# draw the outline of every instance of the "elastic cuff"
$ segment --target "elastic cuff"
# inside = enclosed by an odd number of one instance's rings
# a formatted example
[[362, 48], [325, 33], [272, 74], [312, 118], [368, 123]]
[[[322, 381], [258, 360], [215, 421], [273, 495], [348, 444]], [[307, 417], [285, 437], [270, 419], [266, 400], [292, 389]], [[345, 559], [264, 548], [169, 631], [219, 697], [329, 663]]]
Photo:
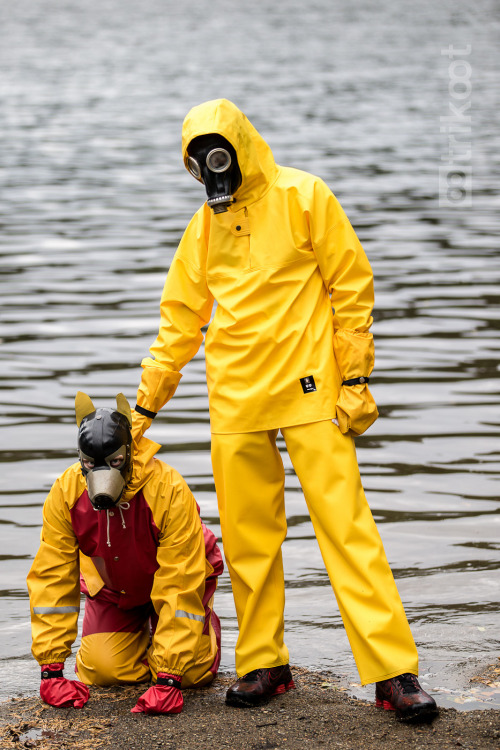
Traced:
[[157, 667], [157, 673], [158, 675], [174, 677], [176, 679], [181, 680], [183, 676], [184, 672], [180, 670], [176, 669], [172, 669], [168, 667]]

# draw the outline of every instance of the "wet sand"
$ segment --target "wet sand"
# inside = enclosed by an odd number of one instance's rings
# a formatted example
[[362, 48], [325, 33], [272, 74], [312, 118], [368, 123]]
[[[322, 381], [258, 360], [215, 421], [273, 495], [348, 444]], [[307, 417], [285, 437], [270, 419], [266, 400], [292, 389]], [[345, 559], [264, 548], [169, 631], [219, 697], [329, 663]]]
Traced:
[[232, 674], [220, 674], [211, 687], [198, 690], [184, 691], [184, 712], [175, 716], [146, 716], [129, 712], [146, 687], [141, 686], [92, 689], [90, 702], [81, 710], [51, 708], [35, 697], [19, 697], [0, 705], [0, 748], [36, 748], [40, 750], [94, 750], [101, 748], [129, 750], [160, 748], [164, 750], [197, 750], [201, 748], [243, 750], [299, 750], [319, 748], [342, 748], [360, 750], [389, 750], [435, 748], [441, 750], [464, 748], [470, 750], [497, 750], [500, 746], [500, 710], [462, 711], [444, 708], [433, 722], [421, 724], [398, 723], [393, 713], [376, 708], [374, 704], [351, 699], [333, 675], [294, 668], [297, 688], [259, 708], [241, 709], [227, 707], [224, 702], [224, 692], [234, 679]]

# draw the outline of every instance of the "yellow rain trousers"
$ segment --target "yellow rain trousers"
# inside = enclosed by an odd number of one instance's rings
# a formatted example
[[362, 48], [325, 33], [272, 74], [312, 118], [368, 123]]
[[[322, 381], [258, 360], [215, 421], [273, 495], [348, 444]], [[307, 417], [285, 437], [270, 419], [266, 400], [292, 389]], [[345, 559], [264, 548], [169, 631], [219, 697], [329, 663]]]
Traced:
[[[302, 487], [321, 552], [339, 607], [363, 685], [390, 678], [404, 672], [417, 673], [418, 665], [416, 650], [403, 607], [360, 481], [352, 438], [341, 434], [340, 429], [329, 420], [281, 429], [291, 461]], [[239, 677], [258, 667], [288, 664], [288, 652], [284, 642], [284, 582], [281, 549], [287, 531], [284, 501], [284, 469], [276, 442], [277, 430], [234, 435], [212, 435], [212, 456], [226, 560], [231, 578], [239, 625], [239, 636], [236, 648], [236, 666]]]
[[[214, 214], [205, 203], [192, 218], [179, 245], [168, 274], [161, 301], [161, 322], [158, 336], [145, 360], [136, 402], [143, 414], [134, 413], [134, 432], [141, 435], [151, 421], [147, 414], [158, 412], [175, 392], [184, 365], [196, 354], [203, 340], [202, 328], [207, 325], [205, 353], [213, 450], [213, 464], [223, 529], [223, 544], [231, 574], [240, 627], [237, 654], [238, 675], [257, 667], [269, 667], [289, 660], [283, 641], [283, 582], [280, 547], [286, 532], [283, 504], [283, 472], [273, 437], [281, 428], [308, 502], [325, 563], [332, 578], [363, 683], [408, 671], [416, 672], [417, 653], [377, 532], [362, 491], [352, 437], [363, 433], [379, 415], [365, 380], [375, 364], [372, 334], [373, 276], [367, 257], [340, 204], [323, 181], [311, 174], [277, 165], [268, 145], [236, 105], [224, 99], [203, 103], [190, 111], [183, 124], [182, 143], [184, 162], [191, 139], [209, 133], [219, 133], [234, 146], [243, 180], [227, 213]], [[259, 507], [258, 520], [250, 521]]]
[[[40, 547], [27, 578], [32, 620], [32, 653], [40, 665], [65, 661], [76, 638], [81, 588], [87, 596], [81, 646], [77, 654], [77, 676], [87, 684], [108, 685], [120, 682], [143, 682], [155, 677], [158, 671], [180, 676], [184, 687], [205, 684], [214, 678], [220, 658], [216, 634], [220, 631], [218, 619], [212, 610], [216, 578], [223, 566], [212, 534], [202, 525], [194, 497], [179, 473], [153, 456], [160, 446], [142, 437], [133, 453], [133, 474], [118, 507], [110, 511], [95, 512], [90, 503], [79, 463], [72, 465], [55, 482], [44, 504]], [[207, 556], [220, 561], [216, 574]], [[212, 546], [211, 551], [205, 543], [204, 536]]]

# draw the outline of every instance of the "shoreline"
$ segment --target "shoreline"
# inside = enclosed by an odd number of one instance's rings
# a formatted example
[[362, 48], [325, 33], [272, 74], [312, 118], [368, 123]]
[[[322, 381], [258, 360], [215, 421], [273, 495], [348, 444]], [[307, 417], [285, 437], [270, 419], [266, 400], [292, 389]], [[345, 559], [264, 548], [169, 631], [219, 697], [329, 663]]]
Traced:
[[[275, 698], [263, 706], [250, 709], [229, 708], [224, 702], [225, 691], [235, 678], [231, 672], [220, 673], [212, 685], [201, 689], [184, 691], [184, 708], [181, 714], [170, 716], [147, 716], [143, 714], [131, 714], [130, 710], [148, 685], [92, 688], [89, 703], [82, 709], [57, 709], [43, 704], [38, 697], [19, 697], [0, 704], [0, 748], [37, 748], [41, 750], [116, 750], [150, 750], [157, 747], [163, 750], [197, 750], [201, 747], [237, 750], [302, 750], [306, 748], [343, 748], [351, 750], [388, 750], [420, 748], [484, 750], [496, 750], [500, 745], [500, 709], [461, 711], [451, 708], [441, 708], [439, 716], [431, 722], [418, 724], [397, 722], [393, 712], [376, 708], [374, 703], [351, 698], [333, 674], [292, 667], [297, 689]], [[496, 677], [499, 668], [494, 664], [485, 672], [484, 681]]]

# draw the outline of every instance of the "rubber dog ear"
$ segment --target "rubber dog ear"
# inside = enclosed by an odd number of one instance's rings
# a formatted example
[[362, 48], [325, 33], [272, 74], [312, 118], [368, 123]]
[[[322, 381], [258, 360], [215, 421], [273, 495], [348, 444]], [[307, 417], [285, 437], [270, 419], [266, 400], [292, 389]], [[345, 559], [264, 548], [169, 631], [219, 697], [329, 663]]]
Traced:
[[89, 396], [84, 393], [79, 391], [76, 395], [75, 400], [75, 410], [77, 426], [80, 427], [82, 420], [90, 414], [96, 411], [96, 410]]
[[123, 393], [119, 393], [116, 397], [117, 411], [121, 414], [126, 417], [130, 427], [132, 427], [132, 420], [131, 409], [129, 404], [126, 398]]

